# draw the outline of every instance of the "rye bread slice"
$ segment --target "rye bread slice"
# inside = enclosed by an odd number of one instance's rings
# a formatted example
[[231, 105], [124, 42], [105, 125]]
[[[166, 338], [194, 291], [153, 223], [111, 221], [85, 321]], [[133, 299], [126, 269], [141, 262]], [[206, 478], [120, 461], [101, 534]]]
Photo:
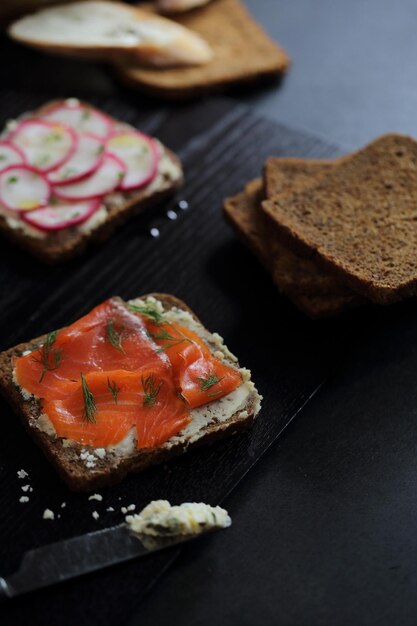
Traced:
[[294, 249], [308, 255], [337, 276], [348, 286], [377, 303], [387, 304], [415, 294], [417, 289], [417, 265], [414, 257], [417, 243], [417, 142], [409, 137], [391, 134], [381, 137], [339, 164], [322, 179], [304, 191], [295, 194], [290, 198], [274, 198], [263, 203], [264, 210], [274, 221], [281, 240]]
[[287, 296], [297, 307], [310, 317], [316, 319], [325, 318], [339, 314], [359, 304], [359, 299], [348, 290], [335, 283], [333, 293], [329, 285], [327, 292], [320, 293], [320, 288], [324, 288], [323, 283], [318, 276], [314, 264], [292, 252], [278, 241], [272, 243], [273, 236], [266, 237], [260, 226], [259, 213], [259, 205], [263, 195], [262, 179], [257, 179], [248, 184], [243, 192], [231, 198], [226, 199], [224, 205], [224, 213], [226, 218], [242, 240], [252, 251], [270, 273], [275, 284], [280, 292]]
[[[41, 414], [39, 401], [33, 398], [25, 399], [13, 379], [12, 359], [44, 339], [44, 336], [16, 346], [0, 354], [0, 392], [20, 418], [24, 426], [66, 483], [70, 489], [77, 491], [90, 491], [119, 482], [129, 473], [136, 473], [168, 460], [185, 452], [189, 449], [205, 444], [209, 444], [247, 429], [251, 426], [260, 408], [261, 397], [254, 387], [247, 399], [246, 405], [223, 421], [214, 420], [205, 427], [201, 437], [181, 440], [170, 445], [148, 450], [135, 450], [132, 454], [118, 455], [109, 452], [104, 458], [96, 458], [95, 468], [88, 468], [80, 458], [81, 449], [93, 453], [94, 449], [88, 446], [82, 446], [76, 443], [65, 445], [65, 440], [50, 435], [38, 428], [36, 424]], [[172, 295], [164, 294], [150, 294], [162, 303], [164, 309], [168, 311], [175, 307], [190, 313], [195, 321], [207, 332], [198, 318], [185, 303]], [[232, 364], [238, 366], [232, 359], [226, 348], [223, 357]], [[220, 348], [217, 344], [209, 345], [210, 349], [214, 352]], [[150, 296], [144, 294], [143, 299]]]
[[[118, 227], [134, 216], [172, 196], [183, 183], [183, 174], [181, 162], [175, 154], [160, 143], [161, 157], [161, 163], [164, 163], [164, 168], [153, 182], [141, 189], [123, 192], [113, 192], [103, 198], [103, 205], [106, 211], [105, 219], [96, 223], [90, 230], [85, 231], [82, 224], [54, 232], [48, 233], [41, 237], [28, 234], [28, 225], [18, 223], [12, 228], [4, 215], [0, 214], [0, 231], [9, 239], [40, 260], [48, 264], [55, 264], [82, 254], [87, 247], [93, 242], [102, 242], [109, 238]], [[32, 113], [34, 116], [44, 113], [55, 105], [55, 100], [44, 105]], [[115, 122], [123, 123], [113, 118]]]
[[[154, 96], [170, 99], [184, 99], [210, 92], [222, 91], [232, 85], [270, 79], [287, 71], [290, 62], [289, 58], [283, 49], [271, 40], [238, 0], [214, 0], [207, 5], [186, 13], [172, 17], [177, 22], [201, 35], [213, 49], [214, 59], [204, 66], [160, 70], [142, 67], [131, 63], [120, 63], [115, 66], [121, 80]], [[152, 10], [152, 5], [146, 5], [147, 9]]]

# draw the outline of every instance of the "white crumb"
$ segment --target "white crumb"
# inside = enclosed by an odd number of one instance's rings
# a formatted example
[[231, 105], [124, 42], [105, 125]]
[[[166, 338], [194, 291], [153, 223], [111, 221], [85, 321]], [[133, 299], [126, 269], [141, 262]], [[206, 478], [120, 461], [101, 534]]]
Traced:
[[24, 492], [28, 492], [30, 489], [30, 485], [28, 484], [26, 485], [21, 486], [22, 491]]
[[98, 494], [91, 494], [93, 495], [89, 496], [88, 500], [91, 501], [91, 500], [102, 501], [103, 499], [102, 495]]
[[55, 516], [53, 511], [49, 509], [45, 509], [43, 513], [43, 519], [48, 520], [54, 520]]
[[135, 510], [136, 506], [135, 504], [131, 504], [126, 507], [121, 507], [121, 512], [124, 514]]
[[189, 207], [188, 201], [182, 200], [178, 203], [179, 208], [182, 210], [187, 210]]
[[154, 238], [155, 238], [159, 237], [160, 233], [159, 229], [154, 227], [150, 229], [150, 235]]
[[61, 508], [65, 508], [66, 506], [66, 502], [64, 502], [61, 504]]
[[96, 520], [100, 519], [98, 518], [100, 517], [98, 512], [97, 511], [93, 511], [92, 513], [92, 517]]
[[115, 509], [111, 506], [110, 506], [105, 510], [109, 512], [114, 512]]
[[98, 458], [103, 459], [106, 455], [106, 449], [104, 448], [96, 448], [95, 450], [95, 454]]
[[17, 471], [17, 475], [19, 479], [23, 479], [29, 476], [29, 474], [23, 469], [21, 469]]
[[29, 501], [29, 497], [27, 496], [22, 496], [19, 498], [19, 502], [24, 503], [30, 502]]
[[167, 213], [168, 220], [169, 219], [173, 221], [176, 220], [178, 216], [176, 212], [172, 210], [168, 210]]

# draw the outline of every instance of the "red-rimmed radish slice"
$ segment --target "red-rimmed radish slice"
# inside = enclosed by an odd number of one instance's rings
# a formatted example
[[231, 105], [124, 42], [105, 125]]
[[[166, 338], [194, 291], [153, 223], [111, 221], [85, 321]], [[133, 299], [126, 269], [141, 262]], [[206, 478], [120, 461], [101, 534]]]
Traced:
[[100, 198], [81, 202], [67, 202], [58, 200], [46, 207], [38, 209], [22, 214], [22, 219], [34, 227], [47, 232], [61, 230], [84, 222], [96, 212], [101, 204]]
[[39, 207], [44, 206], [48, 203], [51, 193], [51, 188], [48, 182], [44, 176], [33, 168], [26, 165], [11, 166], [0, 173], [0, 200], [6, 208], [16, 211], [30, 211]]
[[113, 129], [113, 122], [110, 117], [90, 106], [79, 103], [72, 104], [65, 102], [59, 104], [54, 108], [49, 110], [43, 117], [44, 119], [61, 123], [81, 133], [91, 133], [101, 138], [106, 139], [111, 133]]
[[155, 176], [158, 170], [159, 152], [156, 142], [149, 137], [139, 132], [121, 132], [111, 137], [107, 142], [107, 152], [114, 154], [126, 165], [126, 173], [118, 188], [124, 190], [130, 190], [142, 187], [151, 182]]
[[35, 119], [31, 119], [22, 122], [12, 134], [9, 138], [9, 141], [20, 149], [24, 154], [28, 164], [40, 171], [47, 172], [60, 166], [70, 157], [76, 146], [77, 142], [77, 137], [74, 131], [61, 125], [51, 122]]
[[48, 180], [53, 184], [65, 184], [74, 182], [92, 173], [97, 169], [103, 158], [104, 152], [104, 144], [101, 139], [91, 134], [80, 134], [78, 138], [78, 142], [74, 152], [69, 159], [67, 159], [63, 165], [48, 174]]
[[13, 165], [25, 164], [25, 159], [24, 155], [21, 150], [7, 141], [0, 141], [0, 171], [1, 171]]
[[84, 200], [108, 194], [117, 188], [125, 173], [125, 166], [118, 158], [110, 154], [104, 154], [103, 159], [97, 169], [89, 176], [77, 182], [64, 185], [54, 185], [54, 194], [58, 197], [65, 200]]

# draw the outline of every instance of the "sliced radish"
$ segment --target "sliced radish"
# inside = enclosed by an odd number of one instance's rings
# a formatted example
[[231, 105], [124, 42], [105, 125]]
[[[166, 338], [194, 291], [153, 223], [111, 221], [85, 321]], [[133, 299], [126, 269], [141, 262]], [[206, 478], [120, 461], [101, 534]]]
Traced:
[[126, 173], [118, 188], [124, 190], [129, 190], [139, 188], [144, 186], [153, 180], [158, 170], [159, 152], [155, 141], [143, 134], [138, 132], [124, 132], [113, 135], [107, 142], [107, 152], [114, 154], [126, 165]]
[[44, 119], [61, 123], [81, 133], [91, 133], [101, 138], [106, 139], [111, 133], [113, 129], [113, 122], [110, 117], [99, 111], [85, 104], [64, 102], [59, 104], [54, 108], [48, 111], [43, 117]]
[[48, 180], [53, 184], [65, 184], [74, 182], [94, 172], [98, 167], [104, 156], [104, 144], [101, 139], [91, 134], [84, 134], [79, 136], [77, 145], [75, 150], [69, 159], [61, 166], [48, 174]]
[[30, 211], [39, 207], [44, 206], [48, 203], [51, 193], [50, 185], [44, 176], [33, 168], [26, 165], [14, 165], [4, 170], [0, 174], [0, 201], [8, 208], [12, 210], [25, 211]]
[[125, 166], [118, 158], [110, 154], [105, 154], [98, 168], [89, 176], [77, 182], [70, 184], [54, 186], [54, 192], [57, 197], [66, 200], [85, 200], [98, 197], [109, 193], [116, 189], [125, 174]]
[[35, 227], [43, 231], [55, 231], [64, 229], [81, 223], [85, 221], [98, 210], [101, 203], [100, 198], [82, 202], [71, 202], [57, 201], [49, 206], [22, 214], [23, 220]]
[[0, 141], [0, 171], [1, 171], [13, 165], [24, 164], [25, 162], [25, 158], [21, 150], [7, 141]]
[[62, 165], [71, 155], [75, 148], [77, 143], [77, 138], [76, 134], [73, 130], [52, 122], [48, 122], [43, 120], [31, 119], [22, 122], [12, 134], [9, 139], [14, 145], [21, 149], [26, 158], [27, 162], [38, 170], [43, 172], [47, 172]]

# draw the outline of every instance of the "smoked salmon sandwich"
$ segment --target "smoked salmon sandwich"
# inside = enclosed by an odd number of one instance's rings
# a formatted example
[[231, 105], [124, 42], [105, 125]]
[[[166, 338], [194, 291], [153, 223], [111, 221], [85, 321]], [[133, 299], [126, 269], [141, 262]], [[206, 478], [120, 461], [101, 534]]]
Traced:
[[110, 298], [71, 325], [0, 353], [0, 391], [22, 420], [24, 425], [72, 490], [87, 491], [118, 482], [129, 472], [137, 472], [184, 452], [191, 447], [231, 435], [249, 427], [259, 412], [261, 399], [251, 379], [250, 371], [241, 367], [218, 334], [209, 332], [183, 302], [170, 295], [154, 294], [126, 302], [117, 297]]

